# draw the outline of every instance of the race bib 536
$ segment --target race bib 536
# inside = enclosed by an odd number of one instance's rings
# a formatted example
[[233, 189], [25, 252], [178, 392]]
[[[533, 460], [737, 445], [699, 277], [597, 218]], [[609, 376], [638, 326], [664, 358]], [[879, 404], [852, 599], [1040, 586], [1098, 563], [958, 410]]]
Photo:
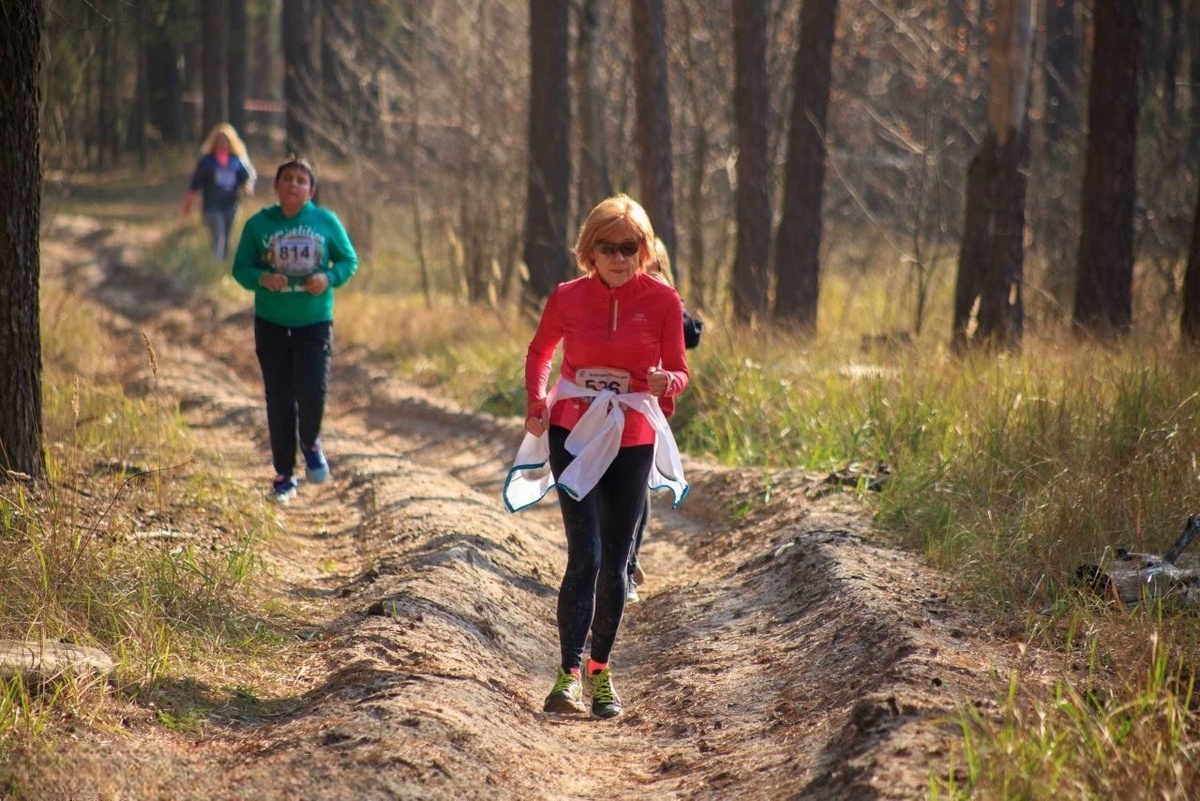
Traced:
[[628, 371], [604, 367], [594, 367], [576, 369], [575, 383], [579, 386], [598, 392], [610, 390], [618, 394], [624, 394], [629, 392], [631, 375]]

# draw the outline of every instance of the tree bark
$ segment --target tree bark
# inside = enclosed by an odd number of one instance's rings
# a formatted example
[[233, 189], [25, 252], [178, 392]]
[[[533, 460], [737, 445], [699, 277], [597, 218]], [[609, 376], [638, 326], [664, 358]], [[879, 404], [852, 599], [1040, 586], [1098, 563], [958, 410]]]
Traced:
[[638, 171], [642, 204], [649, 215], [656, 234], [663, 242], [668, 254], [673, 260], [676, 253], [676, 237], [669, 88], [664, 0], [632, 0], [631, 17], [634, 37], [638, 156]]
[[246, 118], [245, 110], [247, 77], [247, 21], [246, 0], [226, 0], [228, 25], [228, 52], [227, 75], [228, 105], [227, 121], [244, 137], [245, 136]]
[[1200, 0], [1190, 0], [1184, 15], [1187, 33], [1186, 38], [1188, 44], [1188, 63], [1187, 68], [1190, 106], [1189, 135], [1188, 139], [1189, 151], [1193, 161], [1200, 157]]
[[1166, 8], [1167, 20], [1167, 39], [1163, 64], [1164, 73], [1163, 84], [1163, 105], [1168, 126], [1174, 128], [1178, 121], [1178, 104], [1176, 82], [1184, 45], [1184, 0], [1167, 0]]
[[99, 70], [96, 91], [98, 105], [95, 126], [95, 140], [97, 144], [97, 168], [102, 170], [116, 163], [119, 153], [119, 140], [117, 133], [118, 104], [115, 75], [119, 42], [119, 27], [106, 19], [100, 23], [98, 61]]
[[1043, 114], [1046, 142], [1052, 147], [1064, 141], [1069, 133], [1076, 131], [1080, 123], [1078, 90], [1079, 74], [1080, 25], [1074, 0], [1046, 0], [1044, 19], [1046, 32], [1045, 56], [1043, 64], [1045, 109]]
[[820, 248], [822, 236], [822, 204], [826, 163], [826, 119], [830, 96], [832, 54], [836, 28], [837, 0], [805, 0], [800, 16], [799, 46], [795, 56], [793, 74], [793, 95], [783, 205], [775, 242], [776, 318], [794, 323], [803, 333], [812, 334], [816, 329], [819, 288]]
[[580, 205], [595, 204], [614, 193], [609, 173], [604, 109], [600, 105], [601, 94], [597, 80], [598, 39], [606, 30], [606, 11], [609, 4], [600, 0], [584, 0], [578, 19], [578, 34], [576, 42], [575, 77], [580, 134], [579, 181]]
[[732, 279], [733, 315], [738, 322], [751, 323], [768, 312], [771, 212], [768, 155], [768, 128], [769, 98], [765, 56], [767, 44], [767, 15], [764, 0], [735, 0], [732, 4], [735, 62], [735, 83], [734, 96], [737, 156], [736, 220], [737, 224], [736, 247]]
[[1193, 349], [1200, 347], [1200, 191], [1198, 193], [1189, 254], [1182, 289], [1181, 339], [1184, 345]]
[[227, 80], [228, 76], [227, 48], [228, 44], [226, 9], [226, 0], [206, 0], [201, 4], [202, 26], [201, 36], [202, 66], [203, 107], [202, 117], [204, 132], [208, 131], [226, 119], [228, 108]]
[[523, 257], [528, 271], [528, 279], [523, 298], [526, 308], [536, 307], [569, 274], [566, 230], [570, 179], [570, 94], [568, 64], [569, 37], [568, 6], [560, 0], [530, 0], [530, 37], [529, 152]]
[[41, 479], [46, 471], [42, 442], [41, 369], [39, 306], [40, 255], [39, 250], [40, 198], [39, 90], [43, 0], [6, 0], [0, 32], [0, 107], [6, 111], [0, 115], [0, 207], [5, 208], [6, 224], [0, 227], [0, 372], [0, 480], [10, 480], [10, 471]]
[[165, 144], [179, 143], [183, 140], [185, 128], [182, 98], [183, 83], [181, 70], [179, 65], [181, 54], [179, 39], [184, 22], [181, 0], [166, 0], [160, 15], [155, 15], [149, 22], [146, 47], [147, 83], [150, 122], [158, 131], [161, 141]]
[[282, 47], [284, 62], [284, 101], [286, 109], [286, 147], [289, 153], [303, 156], [311, 143], [309, 120], [314, 110], [314, 71], [311, 34], [313, 18], [311, 0], [283, 0], [281, 14]]
[[1110, 338], [1128, 333], [1132, 323], [1133, 218], [1136, 195], [1135, 164], [1138, 109], [1138, 66], [1142, 19], [1138, 4], [1122, 0], [1096, 0], [1094, 50], [1088, 100], [1088, 140], [1082, 198], [1082, 220], [1072, 324], [1078, 333]]

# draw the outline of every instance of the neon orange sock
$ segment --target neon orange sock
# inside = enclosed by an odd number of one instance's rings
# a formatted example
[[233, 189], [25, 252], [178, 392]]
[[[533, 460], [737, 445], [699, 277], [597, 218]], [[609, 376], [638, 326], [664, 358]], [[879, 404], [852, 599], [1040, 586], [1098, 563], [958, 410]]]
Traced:
[[600, 663], [589, 657], [587, 665], [587, 671], [589, 675], [593, 675], [607, 668], [609, 663]]

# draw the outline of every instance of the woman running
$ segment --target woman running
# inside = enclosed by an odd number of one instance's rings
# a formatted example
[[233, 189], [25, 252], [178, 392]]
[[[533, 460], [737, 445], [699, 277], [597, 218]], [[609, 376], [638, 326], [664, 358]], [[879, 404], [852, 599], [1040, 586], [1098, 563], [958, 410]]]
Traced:
[[[648, 486], [671, 488], [677, 505], [687, 493], [677, 448], [658, 399], [676, 397], [688, 384], [680, 297], [673, 288], [645, 273], [654, 258], [655, 235], [645, 210], [628, 196], [620, 195], [602, 201], [587, 217], [573, 251], [585, 276], [559, 285], [549, 297], [527, 352], [525, 378], [527, 399], [526, 436], [504, 488], [505, 503], [511, 512], [529, 506], [556, 486], [567, 540], [567, 565], [558, 596], [557, 619], [561, 657], [554, 685], [544, 703], [545, 712], [586, 713], [583, 694], [590, 693], [592, 714], [605, 719], [619, 715], [624, 708], [611, 680], [610, 657], [623, 615], [627, 591], [627, 568], [639, 519], [643, 513]], [[553, 356], [561, 342], [562, 360], [557, 382], [547, 391]], [[590, 632], [591, 644], [585, 670], [583, 652]]]

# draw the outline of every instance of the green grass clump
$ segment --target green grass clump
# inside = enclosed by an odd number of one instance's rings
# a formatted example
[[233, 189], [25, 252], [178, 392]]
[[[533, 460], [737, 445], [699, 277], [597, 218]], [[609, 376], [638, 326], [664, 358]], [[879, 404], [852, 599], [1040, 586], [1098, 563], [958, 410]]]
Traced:
[[1063, 674], [1043, 685], [1022, 683], [1013, 675], [996, 714], [985, 714], [974, 706], [965, 706], [958, 716], [963, 738], [955, 763], [962, 765], [961, 778], [935, 779], [934, 786], [953, 797], [990, 799], [1029, 798], [1191, 798], [1200, 779], [1200, 716], [1196, 712], [1195, 679], [1177, 645], [1169, 645], [1150, 614], [1113, 625], [1111, 620], [1097, 625], [1076, 619], [1064, 657]]

